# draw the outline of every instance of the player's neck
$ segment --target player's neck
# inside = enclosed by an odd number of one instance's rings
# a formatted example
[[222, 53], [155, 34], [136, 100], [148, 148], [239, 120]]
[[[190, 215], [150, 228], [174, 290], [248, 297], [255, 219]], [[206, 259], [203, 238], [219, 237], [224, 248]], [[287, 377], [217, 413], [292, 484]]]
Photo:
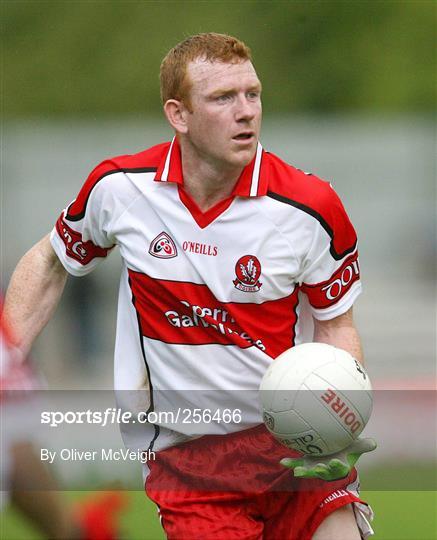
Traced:
[[243, 169], [240, 167], [223, 167], [207, 161], [200, 158], [185, 148], [181, 147], [182, 159], [182, 164], [184, 180], [184, 189], [195, 202], [200, 209], [204, 212], [231, 195], [235, 185]]

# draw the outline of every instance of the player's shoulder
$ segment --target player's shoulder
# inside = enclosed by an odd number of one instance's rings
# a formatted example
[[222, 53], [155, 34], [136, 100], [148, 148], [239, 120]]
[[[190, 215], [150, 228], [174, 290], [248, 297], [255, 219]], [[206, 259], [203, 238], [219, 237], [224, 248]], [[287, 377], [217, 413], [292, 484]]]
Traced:
[[276, 200], [281, 203], [303, 210], [311, 214], [317, 214], [322, 216], [329, 212], [339, 204], [339, 198], [329, 181], [323, 179], [311, 173], [305, 172], [298, 168], [287, 163], [274, 154], [268, 152], [269, 170], [268, 196]]
[[329, 182], [312, 174], [306, 173], [288, 164], [273, 154], [268, 154], [269, 167], [268, 196], [287, 212], [289, 208], [294, 214], [297, 209], [300, 217], [309, 218], [304, 221], [311, 226], [321, 227], [331, 239], [331, 252], [336, 260], [341, 258], [355, 249], [357, 240], [356, 233], [340, 199]]
[[137, 153], [120, 155], [108, 158], [99, 163], [92, 171], [88, 177], [94, 181], [98, 180], [106, 176], [119, 172], [134, 173], [141, 173], [156, 172], [162, 159], [166, 154], [171, 142], [164, 142]]
[[97, 165], [91, 172], [82, 187], [77, 197], [69, 207], [66, 216], [67, 220], [78, 221], [84, 217], [88, 202], [92, 193], [100, 192], [100, 194], [109, 193], [125, 206], [133, 197], [137, 195], [138, 191], [130, 181], [126, 182], [128, 174], [132, 178], [149, 173], [154, 176], [162, 159], [167, 153], [170, 143], [169, 142], [159, 144], [138, 153], [127, 155], [121, 155], [106, 159]]

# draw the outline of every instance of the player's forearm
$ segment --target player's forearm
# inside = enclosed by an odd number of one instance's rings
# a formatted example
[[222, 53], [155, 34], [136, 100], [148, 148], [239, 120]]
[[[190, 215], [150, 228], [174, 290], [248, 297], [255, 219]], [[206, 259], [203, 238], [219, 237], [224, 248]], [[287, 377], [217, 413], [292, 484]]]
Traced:
[[29, 352], [35, 339], [50, 319], [58, 303], [65, 285], [67, 274], [55, 253], [50, 243], [48, 234], [24, 255], [18, 264], [13, 274], [7, 291], [3, 313], [14, 334], [18, 346], [25, 355]]
[[320, 321], [314, 320], [314, 341], [329, 344], [347, 351], [356, 359], [363, 363], [363, 355], [361, 341], [353, 320], [352, 307], [349, 311], [342, 315], [328, 321]]

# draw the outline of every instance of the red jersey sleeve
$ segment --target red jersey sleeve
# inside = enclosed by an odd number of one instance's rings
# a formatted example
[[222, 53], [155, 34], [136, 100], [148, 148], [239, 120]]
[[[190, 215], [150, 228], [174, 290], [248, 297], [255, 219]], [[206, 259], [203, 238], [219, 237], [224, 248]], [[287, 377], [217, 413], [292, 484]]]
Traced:
[[357, 241], [356, 233], [340, 199], [330, 185], [326, 183], [326, 189], [322, 192], [318, 191], [318, 199], [317, 210], [313, 210], [314, 224], [314, 230], [311, 243], [303, 261], [303, 271], [300, 277], [302, 290], [308, 297], [314, 316], [319, 320], [329, 319], [340, 315], [349, 309], [361, 291], [360, 270], [358, 258]]
[[114, 161], [108, 159], [96, 167], [91, 173], [81, 189], [77, 197], [60, 215], [51, 234], [51, 243], [59, 258], [68, 272], [76, 276], [80, 276], [88, 273], [92, 270], [105, 258], [117, 242], [111, 235], [111, 225], [117, 213], [117, 198], [114, 193], [113, 182], [117, 180], [117, 175], [122, 174]]

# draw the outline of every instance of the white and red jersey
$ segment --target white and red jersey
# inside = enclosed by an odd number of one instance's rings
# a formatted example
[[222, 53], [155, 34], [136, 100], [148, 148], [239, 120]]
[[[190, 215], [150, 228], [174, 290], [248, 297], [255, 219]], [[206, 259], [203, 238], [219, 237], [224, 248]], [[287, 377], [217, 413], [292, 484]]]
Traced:
[[[215, 396], [226, 395], [226, 391], [238, 391], [245, 412], [244, 421], [237, 425], [210, 422], [207, 433], [222, 433], [246, 428], [261, 423], [257, 400], [245, 399], [245, 391], [256, 393], [262, 376], [273, 359], [300, 340], [299, 315], [302, 297], [307, 296], [314, 317], [323, 321], [338, 316], [349, 309], [361, 290], [355, 232], [337, 195], [328, 183], [288, 165], [259, 145], [254, 160], [244, 168], [231, 196], [203, 213], [184, 190], [180, 148], [176, 139], [137, 154], [117, 157], [103, 162], [93, 170], [76, 199], [60, 216], [51, 235], [53, 247], [67, 270], [77, 277], [92, 271], [116, 244], [124, 261], [120, 287], [115, 356], [115, 388], [122, 390], [146, 390], [150, 399], [149, 410], [160, 410], [159, 390], [175, 392], [216, 391]], [[155, 450], [172, 445], [184, 436], [162, 427], [144, 428], [144, 445], [153, 438]], [[219, 397], [211, 409], [223, 406]]]

